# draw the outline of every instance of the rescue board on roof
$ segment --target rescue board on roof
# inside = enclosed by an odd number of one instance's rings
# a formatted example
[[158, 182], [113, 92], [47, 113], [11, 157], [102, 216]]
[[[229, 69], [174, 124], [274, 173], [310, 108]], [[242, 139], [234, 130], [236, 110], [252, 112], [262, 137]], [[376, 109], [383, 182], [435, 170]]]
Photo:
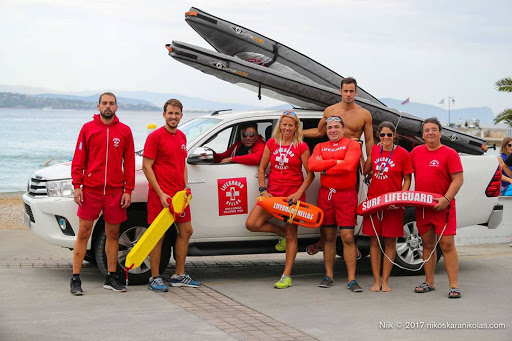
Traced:
[[257, 198], [257, 204], [264, 208], [268, 212], [275, 217], [289, 223], [295, 224], [311, 228], [317, 228], [321, 226], [324, 218], [324, 212], [318, 207], [308, 203], [299, 201], [295, 204], [290, 205], [286, 197], [270, 197], [268, 198], [262, 197]]
[[363, 201], [357, 208], [357, 214], [363, 216], [375, 213], [387, 209], [393, 205], [399, 207], [411, 206], [420, 207], [433, 207], [438, 203], [434, 199], [441, 197], [440, 195], [426, 192], [414, 191], [396, 191], [383, 194], [374, 198]]
[[[185, 21], [204, 39], [217, 51], [223, 54], [239, 58], [246, 61], [266, 67], [266, 68], [284, 72], [307, 80], [311, 80], [318, 84], [338, 90], [344, 77], [307, 56], [279, 42], [240, 25], [215, 16], [200, 9], [193, 7], [185, 13]], [[360, 87], [358, 87], [358, 96], [374, 103], [384, 104]]]
[[156, 245], [175, 220], [175, 216], [181, 214], [189, 204], [192, 197], [190, 190], [183, 190], [176, 193], [172, 198], [169, 208], [163, 208], [162, 210], [142, 236], [126, 257], [125, 266], [128, 270], [139, 267]]
[[[342, 76], [301, 53], [251, 30], [192, 7], [185, 15], [186, 22], [202, 37], [215, 48], [215, 51], [176, 41], [166, 46], [171, 57], [178, 61], [203, 72], [257, 93], [259, 97], [266, 96], [306, 109], [322, 110], [341, 101], [339, 89]], [[401, 139], [407, 140], [414, 145], [423, 144], [422, 135], [423, 119], [387, 106], [359, 87], [355, 101], [372, 115], [373, 125], [377, 126], [385, 120], [394, 124]], [[487, 149], [485, 140], [459, 131], [449, 127], [443, 127], [441, 139], [442, 143], [461, 153], [481, 155]]]

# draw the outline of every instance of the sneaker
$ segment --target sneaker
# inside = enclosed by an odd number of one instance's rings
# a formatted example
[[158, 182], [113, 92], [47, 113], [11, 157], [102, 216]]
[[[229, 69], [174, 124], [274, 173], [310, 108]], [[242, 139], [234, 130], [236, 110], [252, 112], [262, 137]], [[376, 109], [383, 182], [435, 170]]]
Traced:
[[286, 251], [286, 239], [285, 237], [281, 237], [278, 242], [275, 246], [275, 250], [278, 251], [282, 252]]
[[274, 288], [281, 289], [287, 288], [292, 286], [292, 282], [291, 277], [284, 275], [282, 275], [281, 279], [277, 282], [274, 284]]
[[83, 291], [81, 287], [81, 281], [79, 277], [72, 277], [70, 283], [70, 291], [72, 295], [78, 296], [83, 295]]
[[125, 286], [123, 285], [121, 280], [118, 275], [116, 273], [112, 274], [107, 274], [105, 278], [105, 282], [104, 283], [103, 288], [108, 289], [119, 292], [126, 292], [127, 290]]
[[195, 281], [187, 274], [182, 275], [178, 275], [174, 274], [171, 278], [169, 284], [173, 287], [189, 287], [196, 288], [202, 285], [201, 282]]
[[327, 288], [331, 287], [334, 283], [332, 279], [330, 277], [326, 276], [325, 276], [323, 280], [320, 282], [318, 286], [322, 288]]
[[151, 277], [149, 280], [148, 288], [151, 290], [158, 292], [167, 292], [168, 290], [168, 288], [164, 283], [161, 277], [154, 277], [156, 278]]
[[363, 291], [361, 287], [359, 285], [356, 280], [352, 280], [347, 284], [347, 288], [351, 290], [353, 292], [361, 292]]

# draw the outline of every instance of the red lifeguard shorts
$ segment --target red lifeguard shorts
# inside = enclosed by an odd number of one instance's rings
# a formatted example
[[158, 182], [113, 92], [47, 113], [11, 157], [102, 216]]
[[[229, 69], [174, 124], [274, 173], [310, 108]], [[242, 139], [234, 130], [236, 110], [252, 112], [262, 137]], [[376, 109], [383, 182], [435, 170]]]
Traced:
[[[456, 229], [457, 225], [456, 220], [456, 210], [455, 203], [452, 199], [448, 208], [442, 211], [436, 211], [431, 208], [416, 208], [416, 217], [417, 227], [420, 235], [425, 234], [429, 229], [434, 228], [434, 232], [438, 235], [456, 235]], [[443, 231], [446, 224], [446, 228], [443, 233]]]
[[[270, 184], [267, 190], [273, 197], [287, 197], [297, 192], [300, 187], [301, 186], [272, 186]], [[305, 201], [305, 193], [303, 193], [299, 200], [301, 201]]]
[[405, 211], [403, 207], [399, 207], [398, 209], [387, 209], [374, 214], [369, 215], [364, 217], [363, 224], [363, 234], [369, 236], [375, 236], [392, 238], [395, 237], [402, 237], [404, 233], [403, 227], [404, 213]]
[[333, 191], [327, 188], [321, 187], [318, 194], [317, 206], [323, 210], [324, 216], [323, 226], [328, 227], [336, 227], [353, 228], [356, 224], [356, 211], [358, 200], [357, 192], [354, 189], [340, 190]]
[[[162, 210], [163, 208], [162, 203], [161, 205], [160, 199], [154, 190], [150, 189], [148, 191], [147, 209], [148, 213], [148, 224], [151, 224]], [[178, 223], [187, 222], [191, 221], [190, 206], [187, 206], [184, 211], [180, 214], [176, 214], [175, 222]]]
[[123, 193], [121, 191], [113, 194], [99, 195], [82, 188], [83, 198], [82, 206], [78, 206], [77, 216], [85, 220], [97, 220], [102, 210], [103, 212], [103, 217], [104, 221], [113, 224], [118, 224], [124, 222], [127, 218], [127, 214], [126, 209], [121, 207], [121, 200]]

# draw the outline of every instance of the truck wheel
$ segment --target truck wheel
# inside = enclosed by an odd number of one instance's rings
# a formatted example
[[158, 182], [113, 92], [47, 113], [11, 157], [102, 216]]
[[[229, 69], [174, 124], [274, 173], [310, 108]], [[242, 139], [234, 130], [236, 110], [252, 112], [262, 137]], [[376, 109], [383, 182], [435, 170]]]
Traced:
[[95, 265], [96, 264], [96, 259], [93, 251], [92, 250], [88, 250], [85, 255], [84, 260], [90, 263]]
[[[124, 270], [125, 260], [127, 255], [147, 229], [146, 216], [146, 212], [128, 212], [128, 220], [121, 224], [119, 236], [119, 247], [117, 265], [117, 272], [120, 277], [124, 279], [126, 275]], [[141, 266], [129, 271], [129, 285], [147, 284], [151, 276], [149, 255]], [[106, 237], [104, 227], [96, 240], [95, 251], [95, 255], [98, 267], [105, 276], [108, 271], [105, 250], [105, 245]], [[160, 267], [160, 273], [164, 272], [169, 262], [172, 245], [174, 245], [175, 236], [172, 232], [172, 226], [166, 233], [163, 240]]]
[[[424, 274], [424, 269], [418, 270], [421, 266], [423, 261], [423, 250], [422, 241], [417, 228], [414, 208], [407, 207], [405, 212], [404, 223], [404, 237], [397, 238], [396, 249], [395, 263], [407, 269], [402, 269], [396, 266], [393, 267], [393, 274], [412, 275]], [[437, 252], [437, 260], [438, 262], [442, 254], [439, 245], [436, 250]], [[409, 269], [414, 271], [405, 270]]]
[[[359, 261], [365, 258], [369, 255], [369, 247], [363, 245], [359, 245], [358, 241], [361, 239], [356, 239], [356, 246], [359, 251], [360, 255], [359, 259], [357, 260]], [[337, 235], [336, 248], [336, 255], [342, 258], [343, 258], [343, 244], [340, 237], [338, 236]], [[368, 244], [369, 246], [369, 243], [364, 244]]]

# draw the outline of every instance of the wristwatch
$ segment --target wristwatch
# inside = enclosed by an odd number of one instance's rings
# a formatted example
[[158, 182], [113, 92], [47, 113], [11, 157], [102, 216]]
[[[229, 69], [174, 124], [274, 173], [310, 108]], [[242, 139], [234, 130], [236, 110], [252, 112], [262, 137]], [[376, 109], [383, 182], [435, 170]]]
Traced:
[[267, 188], [265, 187], [259, 187], [259, 192], [262, 193], [267, 191]]

